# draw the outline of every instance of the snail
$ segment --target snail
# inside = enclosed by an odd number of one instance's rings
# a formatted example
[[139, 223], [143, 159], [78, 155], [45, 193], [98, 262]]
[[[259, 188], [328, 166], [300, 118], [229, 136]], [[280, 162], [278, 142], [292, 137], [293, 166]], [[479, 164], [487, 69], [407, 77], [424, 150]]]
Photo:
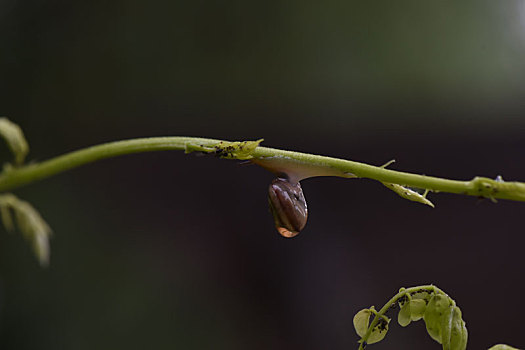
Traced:
[[319, 176], [336, 176], [348, 178], [356, 178], [354, 174], [342, 171], [334, 167], [317, 164], [313, 166], [305, 161], [289, 158], [285, 156], [274, 156], [270, 157], [262, 157], [251, 159], [250, 161], [275, 174], [277, 178], [273, 180], [269, 187], [269, 194], [268, 198], [269, 204], [274, 220], [276, 228], [281, 235], [288, 238], [294, 237], [303, 229], [306, 224], [308, 214], [306, 201], [299, 181], [309, 178]]
[[291, 182], [285, 178], [275, 178], [269, 186], [269, 206], [273, 216], [276, 228], [281, 235], [288, 238], [294, 237], [303, 229], [306, 224], [308, 214], [306, 201], [300, 183], [298, 182]]

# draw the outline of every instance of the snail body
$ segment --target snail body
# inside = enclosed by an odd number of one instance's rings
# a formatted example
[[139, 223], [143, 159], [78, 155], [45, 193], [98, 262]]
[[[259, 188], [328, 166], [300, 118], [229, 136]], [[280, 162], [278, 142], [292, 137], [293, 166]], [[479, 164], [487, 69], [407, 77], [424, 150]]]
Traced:
[[291, 182], [285, 178], [275, 178], [269, 186], [269, 206], [273, 216], [276, 228], [281, 235], [288, 238], [294, 237], [303, 229], [306, 224], [308, 214], [306, 201], [300, 183], [298, 182]]

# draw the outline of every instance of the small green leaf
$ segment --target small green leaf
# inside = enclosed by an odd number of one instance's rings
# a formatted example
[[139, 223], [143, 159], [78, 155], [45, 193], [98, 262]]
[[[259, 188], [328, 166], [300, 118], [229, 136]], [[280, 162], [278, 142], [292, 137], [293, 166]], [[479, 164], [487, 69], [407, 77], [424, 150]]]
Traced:
[[520, 350], [520, 349], [512, 347], [508, 345], [502, 344], [497, 344], [487, 350]]
[[51, 234], [51, 229], [33, 206], [27, 202], [19, 200], [18, 204], [13, 207], [18, 226], [23, 235], [32, 243], [34, 252], [39, 261], [42, 266], [47, 266], [49, 263], [49, 256], [50, 254], [48, 241]]
[[424, 299], [412, 299], [410, 302], [411, 321], [416, 321], [420, 320], [424, 316], [426, 309], [426, 303]]
[[17, 227], [24, 237], [32, 246], [34, 253], [42, 266], [47, 266], [49, 262], [49, 257], [50, 253], [49, 246], [49, 239], [51, 235], [51, 229], [33, 206], [27, 202], [19, 199], [15, 196], [9, 193], [0, 195], [0, 203], [1, 217], [7, 230], [14, 228], [13, 221], [10, 210], [13, 211]]
[[467, 345], [468, 333], [466, 328], [465, 323], [462, 319], [462, 314], [460, 309], [456, 305], [453, 309], [452, 325], [451, 329], [450, 344], [450, 350], [465, 350]]
[[405, 327], [412, 321], [417, 321], [423, 318], [426, 308], [426, 302], [423, 296], [429, 296], [426, 292], [425, 294], [419, 294], [420, 298], [413, 298], [405, 302], [401, 307], [400, 311], [398, 315], [398, 322], [401, 326]]
[[452, 325], [453, 315], [453, 306], [449, 306], [451, 307], [446, 308], [441, 316], [440, 323], [441, 323], [440, 327], [441, 331], [441, 343], [444, 350], [451, 350], [450, 344], [451, 338]]
[[442, 344], [442, 330], [443, 318], [451, 307], [450, 302], [448, 297], [440, 294], [435, 294], [430, 300], [428, 304], [423, 318], [426, 325], [427, 331], [432, 338], [439, 343]]
[[403, 198], [424, 204], [434, 208], [434, 206], [432, 202], [428, 200], [425, 196], [413, 190], [398, 184], [382, 182], [384, 186], [385, 186], [393, 191]]
[[29, 151], [29, 146], [20, 127], [5, 117], [0, 117], [0, 136], [4, 138], [7, 144], [14, 156], [15, 160], [15, 164], [19, 165], [23, 163], [25, 157]]
[[411, 302], [409, 301], [404, 303], [404, 304], [401, 308], [398, 314], [398, 323], [403, 327], [405, 327], [409, 325], [411, 321]]
[[362, 310], [361, 310], [357, 313], [356, 314], [353, 319], [354, 329], [355, 327], [356, 332], [361, 338], [364, 337], [367, 331], [369, 326], [369, 322], [371, 313], [370, 309], [364, 309]]
[[367, 341], [368, 344], [373, 344], [383, 340], [387, 333], [388, 332], [390, 319], [385, 316], [381, 317], [383, 318], [380, 318], [378, 323], [374, 328], [371, 333]]
[[[375, 313], [370, 309], [364, 309], [355, 314], [353, 319], [353, 323], [357, 334], [362, 338], [364, 338], [368, 330], [370, 323], [370, 316]], [[367, 344], [371, 344], [376, 343], [382, 340], [386, 335], [388, 331], [388, 327], [390, 319], [385, 316], [382, 316], [379, 321], [373, 329], [370, 334], [367, 340], [366, 339]]]

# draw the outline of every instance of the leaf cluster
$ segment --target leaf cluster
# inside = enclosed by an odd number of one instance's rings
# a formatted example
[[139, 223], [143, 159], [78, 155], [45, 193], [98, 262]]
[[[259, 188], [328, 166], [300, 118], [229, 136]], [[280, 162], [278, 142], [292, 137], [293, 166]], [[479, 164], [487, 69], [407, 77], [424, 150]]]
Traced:
[[[391, 319], [386, 316], [386, 312], [399, 306], [397, 321], [403, 327], [408, 326], [411, 322], [423, 320], [427, 331], [431, 338], [442, 345], [443, 350], [465, 350], [467, 346], [468, 334], [465, 322], [462, 318], [462, 313], [455, 301], [439, 288], [431, 285], [408, 288], [402, 288], [380, 311], [376, 311], [374, 306], [359, 311], [354, 317], [353, 322], [356, 332], [361, 338], [359, 342], [359, 350], [364, 349], [367, 345], [379, 342], [384, 339], [388, 331]], [[488, 350], [519, 350], [507, 345], [497, 344]], [[370, 316], [374, 316], [372, 322]]]
[[[454, 300], [437, 288], [430, 287], [422, 289], [412, 288], [408, 290], [401, 289], [392, 305], [399, 305], [399, 310], [397, 320], [400, 325], [404, 327], [408, 326], [411, 322], [420, 320], [422, 319], [425, 323], [428, 334], [443, 347], [443, 350], [465, 350], [467, 345], [468, 333], [463, 319], [461, 311], [456, 305]], [[377, 313], [373, 307], [372, 308], [360, 310], [354, 317], [354, 326], [357, 333], [361, 338], [361, 345], [368, 344], [372, 344], [382, 340], [386, 335], [390, 319], [382, 313]], [[376, 316], [374, 320], [379, 321], [370, 323], [369, 320], [372, 313]]]
[[[52, 231], [49, 226], [34, 207], [29, 203], [18, 198], [12, 194], [8, 193], [0, 194], [0, 216], [4, 226], [8, 232], [15, 232], [15, 225], [25, 238], [31, 245], [35, 255], [42, 266], [47, 266], [49, 263], [50, 250], [49, 245], [49, 240]], [[22, 165], [26, 156], [29, 151], [29, 146], [20, 127], [3, 116], [0, 120], [0, 135], [6, 142], [14, 157], [14, 164], [7, 163], [4, 166], [3, 172], [8, 172], [15, 167]]]

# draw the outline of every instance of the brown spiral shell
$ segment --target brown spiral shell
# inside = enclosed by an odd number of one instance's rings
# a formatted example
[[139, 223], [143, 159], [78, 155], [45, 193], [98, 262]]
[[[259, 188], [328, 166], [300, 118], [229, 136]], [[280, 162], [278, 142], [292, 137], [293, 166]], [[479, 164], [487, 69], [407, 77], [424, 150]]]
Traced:
[[306, 201], [301, 186], [299, 182], [293, 183], [284, 178], [275, 178], [269, 186], [269, 206], [273, 216], [276, 228], [281, 235], [288, 238], [296, 236], [306, 225], [308, 212]]

